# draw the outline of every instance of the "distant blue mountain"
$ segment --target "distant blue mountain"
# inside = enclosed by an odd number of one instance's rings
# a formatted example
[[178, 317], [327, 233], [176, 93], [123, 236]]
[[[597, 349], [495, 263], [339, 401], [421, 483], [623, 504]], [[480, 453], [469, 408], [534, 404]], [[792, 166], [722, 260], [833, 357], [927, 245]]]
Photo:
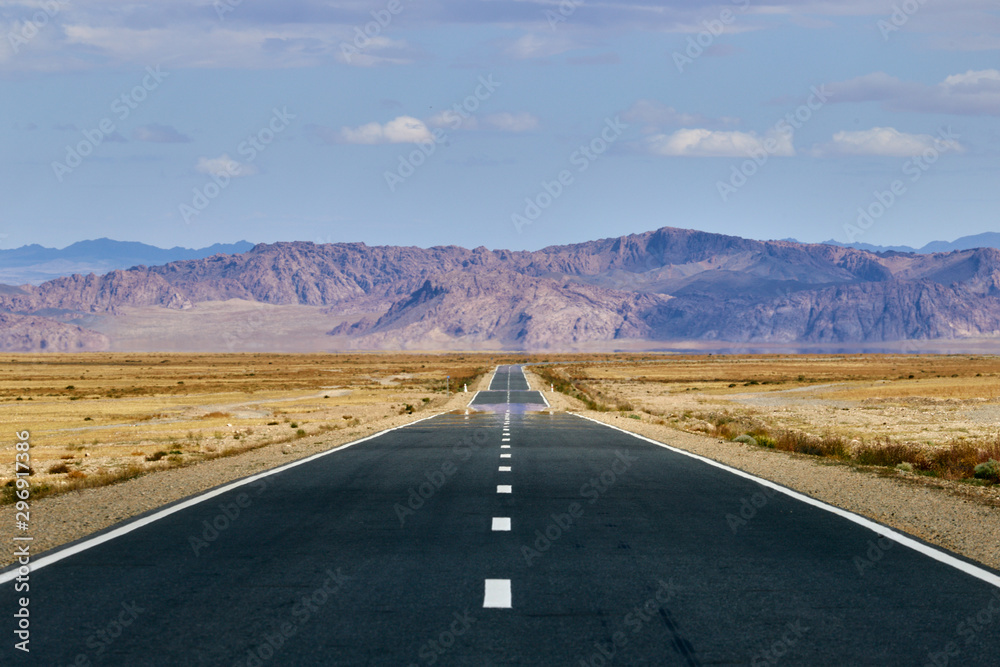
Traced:
[[11, 285], [36, 284], [66, 275], [95, 273], [99, 274], [140, 265], [160, 265], [174, 261], [205, 258], [219, 253], [237, 254], [249, 251], [255, 245], [246, 241], [229, 244], [216, 244], [206, 248], [196, 249], [177, 247], [166, 249], [137, 242], [126, 242], [101, 238], [94, 240], [81, 241], [60, 249], [33, 244], [13, 249], [0, 250], [0, 283]]
[[[935, 241], [927, 244], [919, 249], [907, 246], [880, 246], [863, 243], [844, 243], [833, 240], [824, 241], [823, 244], [844, 247], [848, 247], [873, 252], [884, 252], [891, 251], [909, 253], [927, 254], [941, 252], [947, 252], [984, 247], [1000, 248], [1000, 233], [992, 232], [986, 232], [980, 234], [962, 237], [951, 242], [943, 241]], [[794, 239], [783, 239], [784, 240], [801, 243]]]

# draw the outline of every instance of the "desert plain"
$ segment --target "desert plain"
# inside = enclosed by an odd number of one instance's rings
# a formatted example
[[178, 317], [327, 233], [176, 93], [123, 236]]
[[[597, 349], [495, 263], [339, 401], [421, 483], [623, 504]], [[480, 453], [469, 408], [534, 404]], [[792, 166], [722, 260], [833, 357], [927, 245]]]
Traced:
[[[874, 506], [850, 508], [996, 567], [1000, 559], [995, 540], [1000, 529], [1000, 479], [975, 473], [978, 465], [1000, 458], [1000, 355], [768, 355], [436, 353], [349, 354], [207, 354], [165, 353], [8, 354], [0, 357], [0, 396], [4, 462], [0, 472], [2, 534], [13, 525], [16, 432], [30, 432], [32, 502], [37, 510], [40, 546], [49, 548], [228, 481], [441, 412], [466, 409], [475, 391], [484, 387], [497, 364], [528, 363], [532, 387], [545, 390], [554, 409], [574, 411], [719, 460], [821, 497], [822, 479], [859, 479]], [[915, 523], [903, 517], [909, 505], [921, 518]], [[806, 476], [784, 476], [791, 465]], [[941, 521], [959, 528], [938, 531]]]

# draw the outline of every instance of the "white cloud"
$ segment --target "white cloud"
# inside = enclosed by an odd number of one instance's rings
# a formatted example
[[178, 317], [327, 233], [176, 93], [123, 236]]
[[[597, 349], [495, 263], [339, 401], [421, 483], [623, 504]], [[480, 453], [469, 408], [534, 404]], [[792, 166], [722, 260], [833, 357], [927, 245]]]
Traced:
[[833, 135], [831, 142], [814, 147], [812, 151], [814, 155], [823, 157], [834, 156], [862, 156], [910, 157], [922, 154], [928, 150], [963, 152], [965, 147], [953, 139], [943, 139], [924, 134], [907, 134], [890, 127], [875, 127], [868, 130], [858, 131], [841, 131]]
[[339, 139], [341, 143], [356, 144], [416, 143], [433, 141], [433, 137], [425, 122], [409, 116], [400, 116], [382, 125], [376, 122], [369, 123], [356, 128], [343, 127], [340, 132]]
[[541, 35], [534, 33], [529, 33], [522, 36], [506, 48], [506, 54], [517, 59], [530, 59], [545, 58], [587, 47], [587, 45], [578, 41], [564, 32], [560, 32], [553, 35]]
[[254, 175], [258, 172], [253, 165], [247, 164], [243, 164], [238, 161], [231, 158], [226, 153], [220, 156], [215, 158], [200, 157], [195, 167], [198, 172], [214, 176], [222, 176], [227, 175], [231, 177], [238, 177]]
[[537, 129], [540, 125], [539, 119], [531, 113], [525, 112], [502, 112], [479, 117], [470, 115], [463, 116], [454, 111], [449, 110], [438, 113], [427, 119], [427, 125], [431, 127], [470, 131], [479, 130], [490, 130], [504, 132], [517, 133], [531, 131]]
[[[269, 3], [228, 0], [88, 0], [60, 1], [61, 9], [18, 55], [13, 53], [6, 39], [0, 45], [0, 71], [68, 71], [170, 62], [176, 67], [245, 68], [311, 67], [337, 61], [354, 66], [413, 63], [422, 55], [402, 41], [408, 31], [449, 27], [488, 26], [521, 32], [498, 47], [517, 59], [545, 58], [583, 47], [591, 47], [632, 31], [655, 35], [667, 33], [697, 35], [727, 10], [735, 17], [721, 28], [727, 34], [764, 29], [777, 31], [804, 25], [811, 29], [843, 28], [848, 17], [863, 17], [876, 36], [875, 20], [890, 17], [893, 3], [889, 0], [769, 0], [765, 3], [729, 0], [666, 2], [662, 0], [629, 0], [625, 2], [587, 2], [556, 24], [549, 22], [567, 6], [559, 0], [472, 2], [468, 0], [441, 0], [431, 3], [404, 1], [402, 10], [380, 32], [370, 28], [374, 12], [385, 12], [386, 0], [301, 0]], [[926, 43], [947, 50], [997, 50], [1000, 46], [995, 0], [952, 0], [924, 3], [904, 30], [924, 35]], [[50, 4], [39, 0], [4, 0], [0, 14], [0, 34], [7, 35], [23, 18]], [[220, 5], [233, 9], [220, 20], [216, 10]], [[355, 55], [342, 47], [353, 46], [365, 42]], [[716, 43], [708, 51], [729, 46]]]
[[647, 137], [644, 141], [647, 150], [656, 155], [672, 157], [744, 157], [764, 153], [777, 156], [791, 156], [795, 154], [791, 133], [783, 133], [771, 130], [762, 137], [754, 132], [726, 131], [717, 131], [701, 128], [695, 129], [681, 129], [669, 134], [659, 134]]
[[965, 115], [1000, 115], [1000, 71], [992, 69], [950, 75], [939, 83], [931, 85], [904, 81], [883, 72], [877, 72], [850, 80], [827, 85], [834, 103], [879, 101], [885, 110], [932, 113], [947, 113]]

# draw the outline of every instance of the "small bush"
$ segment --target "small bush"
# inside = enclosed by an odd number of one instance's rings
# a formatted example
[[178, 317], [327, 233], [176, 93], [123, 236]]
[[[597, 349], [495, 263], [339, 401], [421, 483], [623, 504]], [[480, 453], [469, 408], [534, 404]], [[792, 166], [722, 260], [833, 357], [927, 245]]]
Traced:
[[1000, 480], [1000, 462], [991, 458], [989, 461], [977, 465], [974, 469], [974, 476], [977, 478], [996, 482]]
[[266, 424], [266, 425], [271, 426], [275, 425], [279, 425], [279, 422], [275, 421], [271, 421]]
[[52, 466], [48, 469], [48, 474], [64, 474], [69, 472], [68, 466], [64, 463], [59, 463]]
[[149, 462], [155, 462], [160, 460], [169, 454], [167, 452], [162, 450], [146, 456], [145, 460]]
[[873, 444], [863, 444], [855, 450], [854, 458], [857, 463], [864, 465], [890, 467], [896, 467], [901, 464], [920, 467], [924, 462], [919, 450], [913, 447], [898, 443], [882, 442], [877, 442]]
[[290, 423], [290, 428], [294, 429], [298, 428], [298, 423], [293, 421], [293, 422]]
[[895, 468], [903, 472], [907, 472], [908, 473], [913, 472], [914, 468], [912, 464], [908, 462], [901, 462], [896, 465]]
[[66, 473], [66, 477], [69, 479], [83, 479], [87, 477], [87, 475], [81, 471], [77, 470], [72, 470]]
[[757, 440], [754, 437], [747, 434], [743, 434], [733, 438], [733, 442], [738, 442], [746, 444], [753, 446], [757, 446], [758, 444]]
[[763, 447], [772, 449], [776, 447], [776, 443], [775, 439], [767, 435], [759, 434], [755, 436], [755, 438], [757, 445]]
[[296, 437], [298, 438], [302, 438], [306, 436], [307, 435], [305, 430], [300, 428], [296, 432]]

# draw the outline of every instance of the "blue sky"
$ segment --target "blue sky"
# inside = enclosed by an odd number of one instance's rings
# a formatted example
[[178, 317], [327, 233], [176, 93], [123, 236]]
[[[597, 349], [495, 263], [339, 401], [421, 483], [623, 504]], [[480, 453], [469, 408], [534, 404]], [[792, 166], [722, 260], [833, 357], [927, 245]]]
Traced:
[[58, 247], [97, 236], [195, 248], [217, 242], [293, 240], [528, 249], [675, 226], [750, 237], [913, 245], [998, 229], [1000, 131], [1000, 10], [994, 0], [795, 0], [704, 2], [509, 0], [286, 0], [0, 1], [0, 247], [37, 243]]

